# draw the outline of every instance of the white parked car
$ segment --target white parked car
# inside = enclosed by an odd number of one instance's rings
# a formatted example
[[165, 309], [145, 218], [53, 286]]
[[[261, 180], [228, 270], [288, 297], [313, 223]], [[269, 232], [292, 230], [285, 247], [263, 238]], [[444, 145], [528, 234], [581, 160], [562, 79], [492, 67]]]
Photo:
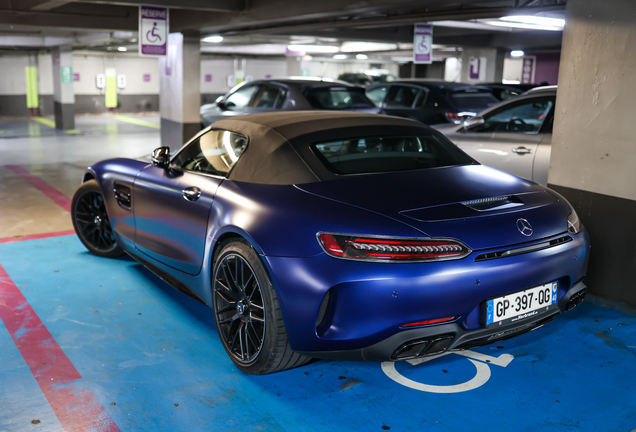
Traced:
[[513, 99], [508, 100], [492, 107], [458, 125], [449, 124], [434, 126], [464, 151], [481, 163], [530, 180], [543, 185], [547, 185], [550, 160], [552, 132], [556, 94], [556, 86], [549, 86], [535, 88]]

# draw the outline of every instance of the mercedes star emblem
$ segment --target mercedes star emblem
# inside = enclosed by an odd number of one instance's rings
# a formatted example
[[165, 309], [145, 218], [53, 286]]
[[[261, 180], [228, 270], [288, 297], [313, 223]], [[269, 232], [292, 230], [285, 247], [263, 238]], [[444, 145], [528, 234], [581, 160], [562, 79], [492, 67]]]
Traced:
[[520, 218], [516, 221], [516, 225], [520, 233], [525, 236], [531, 236], [533, 232], [533, 230], [531, 225], [526, 219]]

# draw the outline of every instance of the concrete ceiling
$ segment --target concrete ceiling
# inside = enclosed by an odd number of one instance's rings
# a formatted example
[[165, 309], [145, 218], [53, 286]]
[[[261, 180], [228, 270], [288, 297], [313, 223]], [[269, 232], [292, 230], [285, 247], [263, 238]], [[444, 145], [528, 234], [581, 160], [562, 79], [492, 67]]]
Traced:
[[[402, 0], [359, 0], [347, 2], [340, 0], [322, 0], [318, 3], [286, 0], [179, 0], [154, 0], [149, 3], [170, 6], [170, 30], [203, 36], [212, 34], [225, 36], [222, 46], [261, 43], [286, 44], [295, 37], [306, 36], [319, 40], [344, 41], [348, 40], [405, 43], [413, 41], [413, 23], [432, 21], [459, 21], [492, 18], [513, 14], [551, 14], [564, 10], [566, 0], [435, 0], [406, 1]], [[35, 48], [65, 43], [80, 49], [104, 49], [121, 44], [134, 44], [138, 23], [138, 5], [143, 1], [131, 0], [102, 1], [96, 0], [0, 0], [0, 42], [4, 36], [4, 48], [29, 47]], [[561, 44], [561, 32], [500, 29], [489, 30], [476, 25], [469, 29], [437, 25], [434, 34], [434, 43], [439, 45], [460, 46], [489, 46], [508, 49], [523, 47], [527, 49], [558, 49]], [[22, 39], [5, 39], [16, 36]]]

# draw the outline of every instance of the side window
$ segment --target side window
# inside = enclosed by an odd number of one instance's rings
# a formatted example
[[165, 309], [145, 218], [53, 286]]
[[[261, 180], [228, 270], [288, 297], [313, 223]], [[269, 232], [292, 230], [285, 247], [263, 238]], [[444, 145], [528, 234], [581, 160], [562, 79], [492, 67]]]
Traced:
[[543, 124], [550, 112], [554, 104], [554, 98], [539, 98], [532, 101], [525, 101], [517, 103], [512, 106], [509, 105], [503, 108], [489, 114], [484, 117], [485, 122], [483, 126], [476, 130], [478, 132], [505, 132], [534, 134], [539, 133]]
[[366, 95], [377, 107], [381, 106], [387, 93], [389, 86], [380, 86], [366, 91]]
[[183, 170], [202, 173], [222, 176], [226, 176], [245, 150], [247, 146], [247, 138], [234, 132], [223, 130], [211, 130], [194, 141], [181, 151], [177, 155], [172, 161], [172, 165]]
[[389, 92], [385, 103], [385, 107], [390, 108], [412, 108], [415, 101], [420, 91], [416, 88], [408, 86], [401, 86], [395, 85], [391, 87]]
[[259, 90], [250, 105], [251, 107], [262, 108], [275, 108], [277, 104], [281, 98], [286, 93], [284, 88], [274, 85], [270, 85], [267, 84], [259, 86]]
[[257, 85], [245, 85], [240, 88], [225, 99], [225, 106], [229, 109], [238, 109], [246, 107], [249, 103], [252, 97], [256, 91], [258, 87]]

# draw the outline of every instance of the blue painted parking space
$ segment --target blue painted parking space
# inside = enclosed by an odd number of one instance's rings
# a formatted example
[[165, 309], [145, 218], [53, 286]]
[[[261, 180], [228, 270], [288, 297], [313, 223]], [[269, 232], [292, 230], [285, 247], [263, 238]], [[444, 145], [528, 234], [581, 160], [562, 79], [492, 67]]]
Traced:
[[[298, 369], [267, 376], [248, 376], [232, 365], [218, 339], [211, 311], [205, 306], [178, 292], [131, 259], [104, 259], [89, 255], [74, 235], [0, 244], [0, 263], [119, 430], [309, 431], [464, 430], [567, 431], [571, 430], [634, 431], [636, 423], [636, 308], [588, 296], [583, 304], [540, 329], [519, 337], [458, 354], [452, 353], [422, 362], [387, 364], [320, 360]], [[32, 421], [39, 420], [38, 430], [62, 430], [60, 425], [5, 327], [0, 323], [0, 431], [21, 431], [33, 426]]]

